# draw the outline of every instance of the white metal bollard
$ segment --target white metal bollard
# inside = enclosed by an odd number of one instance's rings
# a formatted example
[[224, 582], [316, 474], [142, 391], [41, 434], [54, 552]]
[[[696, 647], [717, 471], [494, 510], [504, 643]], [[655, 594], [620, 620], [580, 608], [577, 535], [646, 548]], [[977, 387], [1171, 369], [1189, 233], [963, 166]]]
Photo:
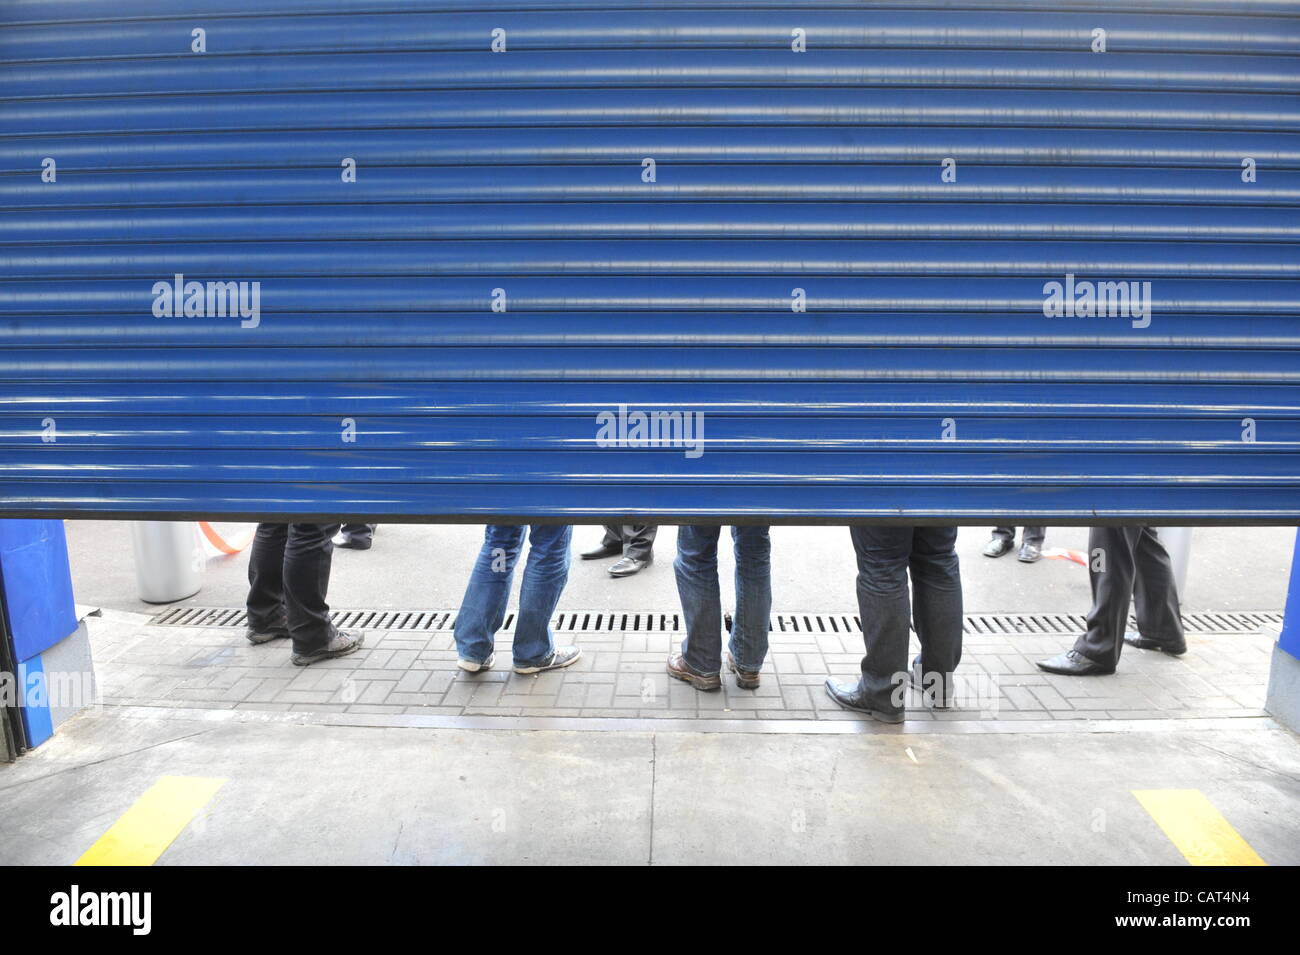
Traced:
[[139, 595], [141, 600], [150, 603], [168, 603], [191, 596], [200, 590], [206, 560], [198, 535], [197, 525], [192, 522], [136, 521], [132, 524], [132, 539]]
[[1156, 533], [1169, 554], [1171, 561], [1180, 603], [1185, 601], [1187, 596], [1186, 583], [1193, 527], [1159, 527]]

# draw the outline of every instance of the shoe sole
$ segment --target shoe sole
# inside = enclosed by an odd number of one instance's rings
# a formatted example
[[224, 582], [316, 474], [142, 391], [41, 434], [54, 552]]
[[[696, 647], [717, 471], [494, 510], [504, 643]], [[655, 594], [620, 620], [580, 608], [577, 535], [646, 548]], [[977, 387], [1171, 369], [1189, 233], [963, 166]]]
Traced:
[[364, 642], [363, 635], [352, 646], [340, 650], [326, 651], [306, 656], [295, 654], [291, 657], [291, 662], [297, 666], [307, 666], [321, 661], [343, 657], [355, 652], [361, 648]]
[[621, 556], [621, 552], [610, 552], [612, 553], [586, 554], [581, 554], [579, 559], [588, 561], [593, 560], [607, 559], [620, 556]]
[[997, 554], [991, 554], [987, 552], [982, 552], [984, 556], [992, 559], [996, 559], [1007, 556], [1012, 551], [1008, 550]]
[[1090, 670], [1085, 672], [1069, 671], [1044, 667], [1040, 664], [1036, 664], [1041, 671], [1056, 675], [1071, 676], [1095, 676], [1112, 675], [1117, 671], [1113, 670]]
[[611, 577], [618, 578], [622, 578], [632, 576], [644, 570], [647, 570], [651, 565], [647, 564], [634, 570], [616, 572], [612, 570], [608, 572]]
[[758, 689], [761, 683], [761, 677], [757, 676], [747, 677], [742, 675], [742, 671], [736, 667], [733, 660], [728, 659], [728, 668], [736, 677], [736, 683], [739, 688], [744, 689]]
[[274, 634], [260, 634], [252, 635], [246, 634], [246, 638], [251, 645], [263, 645], [278, 639], [289, 639], [289, 633], [276, 633]]
[[843, 709], [864, 714], [875, 720], [889, 724], [899, 724], [905, 722], [905, 714], [889, 714], [878, 711], [851, 706], [844, 703], [829, 693], [826, 694]]
[[513, 672], [522, 675], [529, 675], [552, 670], [565, 668], [574, 664], [581, 658], [582, 654], [580, 649], [573, 657], [563, 663], [537, 667], [513, 667]]
[[1171, 649], [1152, 641], [1141, 639], [1135, 642], [1124, 640], [1124, 644], [1137, 649], [1157, 651], [1173, 656], [1180, 656], [1186, 653], [1187, 649], [1186, 645], [1178, 649]]
[[1028, 563], [1032, 563], [1037, 562], [1041, 559], [1041, 555], [1035, 557], [1029, 558], [1017, 556], [1018, 562]]
[[701, 691], [721, 690], [721, 680], [717, 677], [699, 677], [687, 672], [678, 671], [669, 667], [665, 670], [671, 677], [686, 683]]

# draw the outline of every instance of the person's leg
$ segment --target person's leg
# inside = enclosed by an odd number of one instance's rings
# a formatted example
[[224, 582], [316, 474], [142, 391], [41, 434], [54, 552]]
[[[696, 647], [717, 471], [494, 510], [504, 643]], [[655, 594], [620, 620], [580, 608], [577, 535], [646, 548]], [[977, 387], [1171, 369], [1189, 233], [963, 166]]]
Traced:
[[722, 617], [719, 581], [717, 567], [717, 546], [721, 528], [717, 526], [682, 525], [678, 528], [677, 549], [674, 570], [687, 633], [681, 644], [682, 657], [687, 666], [698, 675], [711, 676], [718, 674], [721, 668]]
[[570, 525], [531, 525], [529, 532], [529, 552], [521, 585], [519, 610], [517, 615], [513, 648], [515, 666], [539, 666], [549, 663], [555, 651], [551, 621], [568, 578], [572, 529]]
[[248, 627], [251, 634], [288, 634], [288, 621], [284, 598], [284, 559], [289, 525], [278, 523], [260, 523], [257, 527], [250, 553], [248, 576], [250, 587], [246, 602]]
[[524, 525], [486, 525], [484, 533], [484, 541], [472, 570], [454, 626], [454, 636], [459, 658], [472, 664], [483, 664], [493, 655], [494, 636], [503, 624], [514, 571], [525, 533]]
[[284, 553], [283, 576], [289, 629], [295, 654], [312, 654], [324, 649], [336, 632], [329, 616], [329, 607], [326, 599], [329, 582], [333, 547], [331, 540], [338, 528], [338, 524], [294, 523], [288, 526], [288, 536]]
[[1074, 652], [1107, 669], [1114, 669], [1120, 657], [1135, 581], [1135, 549], [1142, 532], [1142, 527], [1093, 527], [1089, 536], [1089, 566], [1093, 603], [1087, 617], [1087, 630], [1076, 642]]
[[882, 712], [901, 712], [908, 667], [907, 661], [909, 626], [908, 564], [913, 544], [914, 528], [909, 526], [855, 526], [850, 528], [856, 553], [858, 570], [856, 589], [866, 654], [861, 663], [860, 689], [865, 703]]
[[624, 556], [639, 560], [651, 560], [653, 556], [653, 545], [657, 532], [657, 526], [651, 525], [631, 525], [623, 528]]
[[1022, 530], [1021, 540], [1022, 544], [1029, 543], [1041, 548], [1045, 540], [1045, 527], [1041, 526], [1025, 526]]
[[604, 533], [600, 544], [589, 550], [582, 552], [580, 556], [584, 560], [593, 560], [619, 556], [623, 553], [623, 546], [621, 528], [616, 525], [604, 525]]
[[375, 524], [350, 522], [342, 524], [333, 540], [334, 547], [347, 549], [365, 550], [371, 548]]
[[771, 606], [770, 545], [769, 528], [764, 526], [732, 527], [735, 562], [736, 609], [729, 646], [732, 657], [738, 669], [754, 673], [761, 670], [768, 650]]
[[985, 546], [982, 552], [985, 556], [996, 558], [1003, 556], [1014, 549], [1015, 527], [994, 527], [990, 541]]
[[953, 673], [960, 662], [962, 650], [963, 600], [959, 562], [955, 547], [958, 531], [957, 527], [915, 527], [909, 564], [912, 584], [912, 620], [921, 645], [922, 687], [944, 705], [950, 704], [955, 692]]
[[1155, 529], [1150, 527], [1142, 527], [1135, 549], [1135, 567], [1134, 598], [1139, 636], [1164, 647], [1181, 651], [1185, 646], [1185, 638], [1181, 619], [1178, 593], [1171, 560]]

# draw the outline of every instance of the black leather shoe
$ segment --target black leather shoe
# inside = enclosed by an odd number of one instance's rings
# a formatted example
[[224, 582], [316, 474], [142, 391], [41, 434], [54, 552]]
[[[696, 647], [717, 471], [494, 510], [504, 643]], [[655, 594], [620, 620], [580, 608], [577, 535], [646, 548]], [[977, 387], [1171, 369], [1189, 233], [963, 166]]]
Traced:
[[1126, 645], [1145, 650], [1155, 650], [1176, 656], [1184, 654], [1188, 648], [1184, 641], [1176, 645], [1143, 637], [1133, 632], [1126, 632], [1123, 639]]
[[919, 655], [913, 661], [909, 676], [909, 683], [920, 695], [925, 706], [935, 709], [949, 709], [955, 707], [955, 686], [952, 677], [944, 681], [938, 673], [924, 674], [921, 667], [921, 659]]
[[996, 537], [989, 541], [983, 550], [984, 556], [994, 558], [1000, 557], [1010, 553], [1014, 546], [1012, 541], [1000, 537]]
[[633, 575], [646, 568], [652, 563], [652, 559], [643, 560], [625, 556], [610, 567], [607, 572], [613, 577], [625, 577]]
[[887, 723], [895, 724], [904, 722], [905, 714], [903, 710], [892, 711], [880, 710], [868, 701], [862, 693], [859, 683], [849, 683], [839, 684], [828, 678], [825, 682], [825, 688], [831, 699], [844, 708], [864, 713], [873, 719]]
[[1021, 545], [1018, 554], [1018, 560], [1021, 562], [1031, 563], [1040, 560], [1042, 555], [1040, 546], [1036, 544], [1026, 542]]
[[582, 560], [591, 560], [602, 559], [621, 555], [623, 551], [621, 542], [610, 545], [603, 544], [592, 550], [584, 552], [580, 555]]
[[1037, 666], [1046, 672], [1071, 676], [1104, 675], [1114, 674], [1115, 670], [1099, 664], [1072, 649], [1055, 657], [1037, 662]]
[[332, 542], [335, 547], [342, 549], [349, 549], [363, 551], [372, 548], [372, 541], [367, 538], [361, 538], [340, 534], [334, 538]]

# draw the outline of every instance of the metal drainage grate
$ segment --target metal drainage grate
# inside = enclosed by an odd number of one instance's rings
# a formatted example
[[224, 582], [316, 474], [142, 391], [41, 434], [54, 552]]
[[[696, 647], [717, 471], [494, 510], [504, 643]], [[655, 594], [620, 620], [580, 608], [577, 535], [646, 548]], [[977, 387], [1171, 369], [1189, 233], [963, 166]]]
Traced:
[[[565, 611], [556, 616], [554, 630], [569, 633], [649, 632], [681, 632], [684, 627], [680, 612]], [[330, 615], [336, 626], [347, 629], [391, 631], [446, 632], [454, 628], [456, 611], [376, 610], [337, 610]], [[1087, 624], [1082, 614], [967, 614], [964, 627], [966, 633], [984, 635], [1078, 634]], [[1184, 614], [1185, 631], [1192, 633], [1254, 633], [1263, 630], [1280, 630], [1283, 618], [1282, 612], [1213, 612]], [[774, 633], [815, 633], [842, 634], [861, 632], [858, 615], [847, 613], [773, 613], [769, 630]], [[173, 607], [150, 619], [150, 625], [167, 627], [238, 628], [246, 627], [246, 610], [238, 608]], [[506, 616], [502, 631], [513, 630], [515, 613]]]

